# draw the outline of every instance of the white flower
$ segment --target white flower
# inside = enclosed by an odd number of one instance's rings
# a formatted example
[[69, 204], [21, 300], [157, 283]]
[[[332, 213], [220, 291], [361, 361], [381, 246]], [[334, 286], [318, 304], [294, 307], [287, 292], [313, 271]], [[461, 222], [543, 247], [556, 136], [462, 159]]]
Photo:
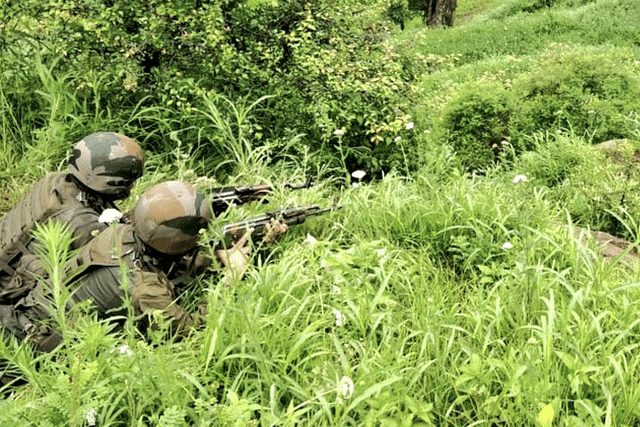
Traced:
[[117, 349], [118, 353], [129, 357], [133, 354], [128, 345], [124, 344]]
[[341, 288], [338, 286], [334, 285], [334, 287], [333, 285], [330, 292], [331, 294], [332, 295], [336, 296], [341, 294]]
[[398, 137], [394, 138], [394, 142], [397, 142], [401, 140], [401, 137], [400, 136], [396, 136]]
[[339, 136], [343, 135], [344, 134], [344, 130], [340, 129], [336, 129], [333, 133], [334, 135]]
[[98, 220], [100, 222], [109, 224], [115, 221], [119, 221], [122, 218], [123, 214], [119, 211], [116, 209], [108, 208], [110, 209], [105, 209], [99, 217]]
[[339, 310], [335, 309], [332, 312], [332, 313], [336, 318], [336, 322], [335, 322], [337, 327], [341, 327], [343, 325], [344, 321], [344, 317], [342, 313]]
[[307, 243], [311, 244], [315, 244], [317, 241], [317, 239], [313, 237], [313, 236], [308, 233], [306, 239], [304, 241]]
[[338, 385], [337, 391], [341, 398], [346, 399], [344, 400], [351, 398], [354, 392], [354, 384], [352, 380], [347, 376], [343, 376], [339, 382]]
[[559, 129], [555, 132], [558, 134], [562, 134], [564, 132], [560, 129]]
[[522, 182], [526, 182], [528, 181], [528, 177], [526, 175], [520, 174], [514, 177], [512, 182], [515, 183]]
[[406, 124], [406, 129], [408, 130], [413, 129], [414, 125], [414, 123], [412, 122], [410, 122]]
[[355, 188], [357, 188], [359, 185], [359, 183], [354, 183], [356, 182], [352, 183], [352, 187]]
[[508, 250], [513, 248], [513, 244], [510, 242], [506, 242], [502, 245], [502, 249]]
[[356, 170], [350, 175], [354, 178], [360, 180], [366, 175], [366, 172], [362, 170]]
[[91, 427], [95, 426], [96, 424], [96, 410], [92, 408], [87, 411], [86, 416], [87, 425]]

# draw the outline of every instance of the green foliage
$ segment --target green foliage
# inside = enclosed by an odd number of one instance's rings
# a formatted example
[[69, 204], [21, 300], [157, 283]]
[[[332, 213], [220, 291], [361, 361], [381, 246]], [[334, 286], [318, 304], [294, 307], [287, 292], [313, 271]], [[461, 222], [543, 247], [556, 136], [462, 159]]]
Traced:
[[[158, 333], [140, 337], [130, 306], [121, 331], [95, 319], [83, 306], [64, 317], [65, 343], [54, 355], [38, 355], [10, 340], [0, 344], [0, 355], [28, 381], [0, 402], [0, 423], [29, 426], [74, 425], [125, 426], [269, 426], [534, 425], [541, 410], [552, 405], [555, 425], [574, 426], [636, 425], [640, 419], [638, 372], [638, 273], [619, 258], [604, 260], [587, 233], [579, 234], [573, 224], [613, 232], [630, 240], [629, 256], [635, 254], [640, 206], [634, 195], [638, 180], [635, 159], [640, 132], [637, 110], [637, 52], [630, 46], [637, 42], [638, 2], [624, 0], [589, 2], [559, 2], [510, 1], [461, 27], [394, 34], [380, 18], [386, 7], [350, 1], [304, 3], [251, 0], [247, 2], [118, 4], [86, 2], [6, 4], [3, 13], [0, 108], [0, 160], [6, 167], [2, 188], [24, 191], [14, 178], [37, 176], [59, 165], [71, 142], [96, 129], [120, 130], [139, 138], [148, 154], [148, 167], [135, 195], [153, 183], [182, 177], [208, 189], [223, 183], [277, 182], [291, 176], [334, 177], [304, 192], [274, 194], [271, 205], [328, 204], [336, 199], [343, 209], [292, 228], [267, 256], [257, 257], [246, 277], [233, 288], [221, 286], [215, 273], [208, 273], [178, 301], [189, 308], [204, 293], [209, 302], [206, 326], [177, 343]], [[602, 154], [590, 145], [615, 135], [629, 137], [630, 148], [616, 155]], [[214, 221], [213, 227], [257, 213], [264, 206], [243, 206]], [[352, 187], [347, 173], [359, 166], [375, 179]], [[40, 16], [46, 27], [39, 27], [17, 12]], [[64, 312], [64, 287], [59, 286], [58, 313]], [[45, 255], [60, 260], [63, 254], [50, 246]], [[27, 37], [22, 33], [30, 28], [42, 30]], [[79, 47], [91, 40], [87, 54]], [[471, 166], [483, 174], [464, 173]]]
[[386, 11], [386, 13], [391, 21], [400, 26], [403, 31], [405, 28], [405, 21], [409, 20], [412, 16], [409, 7], [409, 0], [393, 0], [389, 5]]
[[639, 180], [637, 166], [637, 143], [629, 143], [612, 151], [602, 148], [596, 149], [586, 143], [583, 139], [557, 135], [540, 136], [534, 140], [534, 150], [523, 154], [514, 166], [515, 170], [524, 174], [538, 186], [549, 188], [547, 197], [567, 209], [576, 224], [595, 230], [603, 231], [632, 240], [636, 238], [638, 232], [636, 221], [632, 219], [640, 212], [640, 200], [635, 193]]
[[511, 112], [507, 92], [500, 82], [482, 82], [478, 83], [465, 85], [459, 89], [458, 95], [450, 100], [442, 113], [442, 122], [439, 128], [448, 143], [452, 145], [462, 162], [469, 168], [473, 170], [486, 168], [496, 160], [505, 140], [509, 139], [509, 128]]
[[[595, 46], [604, 45], [634, 48], [640, 38], [640, 31], [633, 23], [640, 19], [640, 13], [634, 0], [609, 0], [589, 3], [580, 8], [572, 9], [554, 8], [530, 14], [518, 14], [508, 17], [499, 14], [494, 17], [494, 13], [503, 9], [498, 8], [481, 15], [467, 25], [446, 29], [433, 28], [425, 31], [417, 48], [424, 54], [448, 55], [460, 54], [460, 63], [466, 64], [501, 55], [514, 55], [520, 57], [537, 53], [545, 49], [549, 43], [572, 43]], [[502, 3], [506, 6], [521, 4], [521, 0]]]
[[[389, 45], [384, 43], [388, 27], [379, 20], [384, 8], [381, 2], [365, 7], [354, 1], [302, 3], [295, 1], [219, 1], [105, 3], [92, 0], [75, 0], [61, 7], [56, 3], [29, 2], [11, 22], [11, 30], [2, 34], [6, 53], [4, 62], [8, 69], [34, 52], [43, 52], [43, 63], [48, 64], [52, 76], [64, 76], [63, 92], [82, 105], [95, 106], [94, 123], [98, 126], [112, 125], [111, 118], [120, 121], [131, 136], [150, 141], [147, 147], [161, 152], [170, 133], [180, 131], [184, 139], [200, 140], [200, 129], [209, 121], [194, 111], [209, 109], [207, 99], [220, 94], [237, 104], [245, 102], [251, 105], [268, 97], [275, 97], [256, 115], [257, 143], [272, 145], [280, 150], [276, 155], [300, 154], [309, 150], [334, 166], [333, 158], [339, 151], [331, 139], [334, 130], [343, 129], [348, 132], [348, 168], [362, 167], [386, 171], [398, 166], [398, 160], [387, 161], [387, 154], [398, 149], [375, 150], [380, 127], [389, 125], [408, 108], [403, 98], [409, 83]], [[56, 115], [56, 124], [67, 126], [72, 113], [77, 122], [86, 119], [71, 110]], [[308, 134], [308, 140], [295, 149], [286, 142], [299, 134]], [[201, 147], [200, 153], [212, 157], [220, 154], [214, 147]], [[142, 106], [154, 105], [154, 119], [140, 112]], [[20, 49], [10, 50], [13, 41], [29, 41]], [[160, 121], [170, 129], [152, 129]], [[36, 32], [30, 23], [38, 21]], [[7, 122], [18, 121], [9, 115]], [[27, 76], [32, 86], [35, 78]]]
[[578, 48], [571, 45], [553, 45], [539, 57], [526, 64], [527, 71], [521, 72], [521, 64], [512, 65], [507, 62], [497, 71], [484, 73], [454, 87], [441, 110], [441, 120], [435, 123], [436, 136], [452, 145], [464, 165], [471, 170], [485, 169], [503, 157], [509, 148], [517, 155], [530, 147], [530, 136], [538, 132], [567, 133], [587, 137], [595, 143], [618, 138], [633, 137], [627, 117], [640, 107], [640, 80], [638, 76], [638, 63], [633, 52], [625, 49], [613, 50]]
[[518, 94], [519, 106], [514, 113], [512, 128], [513, 139], [518, 139], [520, 135], [531, 135], [534, 131], [568, 129], [579, 135], [589, 135], [594, 141], [599, 142], [626, 136], [624, 126], [624, 116], [640, 108], [640, 80], [638, 76], [638, 66], [632, 55], [623, 51], [618, 54], [572, 50], [570, 46], [559, 45], [554, 47], [533, 64], [531, 72], [524, 74], [513, 82], [514, 91]]

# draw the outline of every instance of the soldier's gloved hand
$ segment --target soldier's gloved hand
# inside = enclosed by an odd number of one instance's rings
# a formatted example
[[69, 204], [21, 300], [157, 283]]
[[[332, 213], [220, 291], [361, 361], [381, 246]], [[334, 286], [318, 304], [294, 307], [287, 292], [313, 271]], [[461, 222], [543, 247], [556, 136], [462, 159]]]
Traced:
[[289, 228], [287, 224], [281, 222], [275, 219], [272, 219], [271, 224], [266, 227], [267, 231], [264, 238], [264, 242], [268, 244], [273, 243], [277, 240], [288, 231]]
[[249, 257], [250, 247], [248, 243], [249, 238], [253, 230], [249, 230], [244, 234], [242, 238], [229, 249], [216, 250], [216, 254], [225, 268], [226, 273], [222, 281], [226, 284], [229, 285], [241, 278], [245, 273], [249, 263]]
[[105, 209], [99, 217], [98, 220], [101, 224], [102, 223], [110, 224], [115, 221], [119, 221], [123, 216], [121, 212], [116, 209], [108, 208], [110, 209]]

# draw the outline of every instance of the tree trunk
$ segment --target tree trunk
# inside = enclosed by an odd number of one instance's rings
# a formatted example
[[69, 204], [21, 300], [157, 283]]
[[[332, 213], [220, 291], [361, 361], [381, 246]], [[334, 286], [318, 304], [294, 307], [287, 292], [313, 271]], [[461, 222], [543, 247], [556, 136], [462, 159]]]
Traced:
[[428, 26], [453, 26], [453, 15], [457, 5], [457, 0], [426, 0], [425, 21]]

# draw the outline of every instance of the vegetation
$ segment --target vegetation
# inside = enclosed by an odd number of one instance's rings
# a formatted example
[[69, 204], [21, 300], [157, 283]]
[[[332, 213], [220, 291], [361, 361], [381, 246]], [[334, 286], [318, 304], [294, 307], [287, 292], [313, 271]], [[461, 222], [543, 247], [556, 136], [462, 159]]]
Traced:
[[[640, 423], [639, 334], [640, 270], [623, 256], [637, 254], [640, 208], [637, 151], [640, 147], [640, 31], [640, 5], [636, 0], [459, 1], [458, 10], [465, 18], [451, 28], [425, 28], [420, 16], [406, 23], [404, 32], [389, 20], [388, 2], [320, 1], [307, 4], [293, 1], [101, 2], [86, 0], [47, 3], [28, 1], [1, 6], [0, 107], [0, 208], [5, 212], [32, 182], [51, 170], [62, 169], [72, 143], [95, 130], [121, 131], [141, 141], [148, 155], [148, 168], [124, 210], [150, 185], [168, 179], [187, 179], [205, 190], [222, 185], [314, 179], [320, 184], [308, 190], [273, 194], [271, 205], [340, 204], [342, 209], [292, 228], [278, 244], [260, 251], [246, 278], [233, 286], [223, 286], [214, 270], [201, 277], [179, 302], [189, 308], [208, 300], [207, 325], [180, 342], [169, 339], [160, 331], [141, 337], [129, 315], [122, 330], [97, 320], [85, 306], [64, 315], [66, 288], [59, 278], [67, 256], [64, 232], [47, 226], [37, 232], [59, 309], [51, 318], [64, 332], [65, 344], [53, 354], [38, 355], [16, 342], [0, 343], [0, 354], [28, 382], [6, 390], [0, 416], [9, 426], [454, 426], [481, 425], [632, 426]], [[632, 243], [622, 256], [605, 259], [588, 230], [607, 231]], [[224, 223], [259, 214], [264, 206], [238, 206], [214, 221], [206, 238]], [[613, 153], [597, 145], [611, 139], [624, 140]], [[356, 168], [368, 172], [363, 180], [350, 176]]]

